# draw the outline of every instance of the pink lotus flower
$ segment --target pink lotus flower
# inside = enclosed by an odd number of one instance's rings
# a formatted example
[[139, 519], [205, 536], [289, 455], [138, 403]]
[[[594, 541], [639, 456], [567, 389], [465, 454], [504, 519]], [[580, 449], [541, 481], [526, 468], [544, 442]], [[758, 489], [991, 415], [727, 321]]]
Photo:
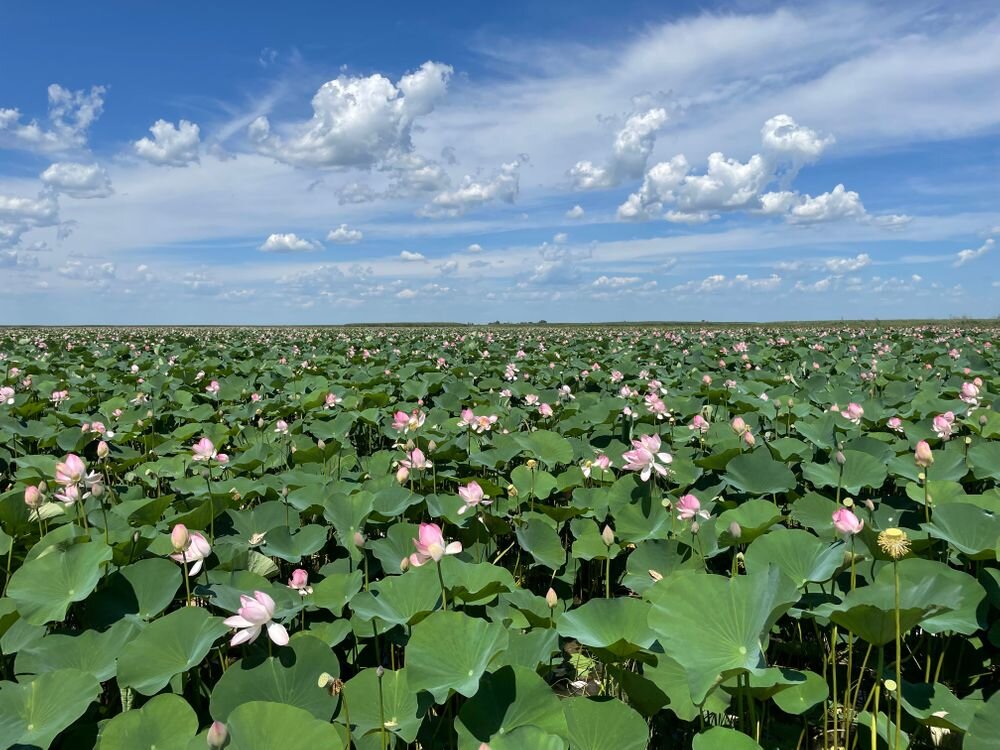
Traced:
[[947, 441], [951, 437], [953, 430], [953, 425], [955, 417], [953, 412], [949, 411], [934, 417], [932, 421], [932, 429], [942, 441]]
[[679, 499], [674, 507], [678, 510], [678, 520], [686, 521], [699, 517], [703, 519], [708, 519], [711, 515], [706, 511], [701, 509], [700, 502], [697, 497], [692, 494], [686, 494]]
[[732, 419], [731, 424], [731, 428], [737, 435], [741, 435], [747, 431], [748, 427], [745, 421], [742, 417], [737, 416]]
[[710, 428], [710, 423], [699, 414], [697, 414], [692, 419], [689, 429], [693, 431], [697, 431], [702, 434], [707, 433]]
[[458, 514], [462, 515], [468, 510], [478, 505], [488, 506], [492, 503], [485, 494], [481, 486], [475, 481], [471, 481], [468, 485], [458, 487], [458, 493], [465, 504], [458, 510]]
[[278, 434], [284, 435], [288, 435], [289, 431], [289, 426], [285, 420], [278, 420], [275, 427], [274, 432]]
[[860, 532], [864, 526], [864, 521], [859, 519], [852, 511], [847, 508], [840, 508], [832, 514], [834, 527], [839, 534], [846, 535], [854, 535]]
[[477, 419], [472, 409], [466, 408], [461, 411], [461, 418], [457, 424], [458, 427], [474, 427]]
[[408, 414], [402, 410], [395, 412], [392, 425], [393, 429], [406, 433], [419, 429], [425, 422], [426, 416], [420, 409], [414, 409]]
[[79, 487], [75, 484], [63, 486], [61, 491], [55, 493], [54, 497], [65, 505], [69, 506], [79, 501], [81, 497]]
[[439, 562], [446, 555], [452, 555], [460, 553], [463, 549], [461, 543], [456, 541], [446, 544], [444, 539], [442, 529], [435, 523], [423, 523], [419, 525], [418, 538], [413, 540], [416, 552], [409, 556], [409, 562], [413, 567], [418, 567], [429, 561]]
[[202, 570], [203, 562], [211, 553], [211, 545], [199, 531], [188, 532], [189, 538], [186, 547], [168, 557], [183, 565], [188, 565], [188, 576], [195, 576]]
[[217, 458], [218, 454], [212, 441], [208, 437], [203, 437], [192, 447], [193, 457], [193, 461], [208, 461]]
[[328, 409], [333, 407], [339, 404], [344, 400], [339, 396], [331, 392], [326, 394], [324, 404], [324, 408]]
[[903, 432], [902, 420], [898, 417], [891, 417], [887, 422], [888, 428], [896, 432], [901, 433]]
[[399, 464], [409, 470], [424, 470], [432, 467], [433, 463], [426, 459], [425, 454], [419, 448], [415, 448], [407, 453], [407, 458], [400, 461]]
[[301, 596], [305, 596], [312, 593], [312, 588], [308, 583], [308, 572], [301, 568], [294, 570], [288, 582], [289, 587], [298, 591]]
[[543, 417], [548, 418], [553, 416], [553, 410], [551, 406], [546, 403], [541, 403], [538, 408], [538, 413]]
[[8, 405], [12, 405], [14, 401], [15, 392], [14, 388], [8, 386], [0, 387], [0, 403]]
[[65, 401], [69, 399], [69, 393], [66, 389], [61, 391], [53, 391], [50, 397], [50, 401], [57, 406]]
[[[630, 471], [639, 471], [642, 481], [648, 481], [653, 471], [662, 476], [667, 476], [667, 467], [673, 460], [671, 454], [664, 452], [660, 452], [661, 442], [659, 435], [643, 435], [637, 440], [632, 440], [633, 450], [623, 453], [623, 459], [626, 463], [623, 468]], [[656, 462], [661, 460], [662, 464]]]
[[86, 476], [86, 468], [85, 464], [81, 458], [75, 454], [68, 454], [61, 463], [57, 463], [55, 469], [55, 482], [63, 486], [77, 485], [83, 482]]
[[962, 384], [960, 392], [960, 399], [974, 408], [979, 404], [980, 389], [974, 382], [966, 382]]
[[859, 404], [851, 402], [847, 408], [841, 411], [841, 415], [853, 423], [859, 425], [864, 414], [864, 409]]
[[207, 393], [214, 395], [218, 394], [220, 389], [220, 385], [217, 380], [212, 380], [208, 386], [207, 385], [205, 389]]
[[914, 454], [915, 463], [922, 468], [927, 468], [934, 463], [934, 459], [932, 451], [927, 441], [922, 440], [917, 443]]
[[590, 478], [595, 467], [599, 469], [602, 473], [608, 471], [612, 464], [610, 458], [604, 454], [600, 454], [592, 461], [584, 461], [581, 467], [582, 472], [586, 478]]
[[477, 434], [481, 434], [492, 429], [499, 417], [495, 415], [483, 415], [475, 417], [475, 422], [474, 429]]
[[289, 636], [285, 627], [273, 621], [273, 617], [276, 605], [273, 599], [265, 593], [260, 591], [255, 591], [252, 598], [244, 595], [240, 596], [241, 605], [237, 614], [226, 619], [223, 624], [238, 630], [229, 643], [232, 647], [244, 643], [252, 643], [260, 634], [262, 628], [266, 627], [268, 636], [277, 646], [285, 646], [289, 640]]

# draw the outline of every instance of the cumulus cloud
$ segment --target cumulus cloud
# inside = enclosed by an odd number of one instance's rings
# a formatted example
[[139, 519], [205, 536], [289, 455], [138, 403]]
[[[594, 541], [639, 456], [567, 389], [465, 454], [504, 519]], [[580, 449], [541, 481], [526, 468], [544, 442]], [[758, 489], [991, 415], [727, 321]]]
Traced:
[[674, 286], [672, 290], [678, 294], [706, 294], [720, 291], [736, 289], [759, 291], [773, 291], [779, 288], [782, 282], [781, 276], [774, 274], [767, 277], [753, 278], [745, 274], [741, 274], [731, 277], [721, 274], [713, 274], [699, 281], [693, 280]]
[[352, 244], [360, 242], [363, 238], [363, 234], [361, 230], [349, 228], [347, 224], [341, 224], [335, 229], [330, 231], [327, 236], [327, 240], [339, 244]]
[[400, 259], [409, 262], [418, 262], [423, 261], [426, 259], [424, 255], [418, 252], [407, 251], [405, 250], [400, 252]]
[[489, 179], [466, 175], [459, 186], [455, 190], [439, 192], [421, 211], [421, 215], [432, 217], [453, 217], [463, 215], [467, 210], [493, 202], [513, 203], [519, 191], [519, 173], [523, 158], [511, 162], [502, 164], [499, 170]]
[[780, 114], [766, 121], [761, 131], [762, 146], [766, 151], [787, 159], [795, 167], [818, 160], [828, 146], [832, 145], [836, 140], [831, 136], [821, 136], [813, 129], [797, 124], [793, 118], [786, 114]]
[[113, 192], [110, 179], [105, 169], [97, 164], [88, 164], [68, 162], [58, 162], [51, 165], [39, 176], [43, 183], [58, 192], [74, 198], [102, 198], [110, 196]]
[[851, 257], [837, 258], [831, 258], [824, 261], [824, 268], [829, 272], [835, 275], [840, 275], [855, 272], [871, 264], [871, 257], [866, 253], [861, 253], [852, 258]]
[[565, 216], [570, 219], [578, 219], [583, 217], [585, 213], [584, 209], [578, 204], [566, 211]]
[[843, 184], [838, 184], [832, 191], [818, 195], [814, 197], [808, 195], [804, 196], [792, 206], [787, 215], [788, 221], [798, 224], [824, 222], [849, 218], [861, 218], [865, 216], [866, 212], [857, 192], [846, 190]]
[[24, 233], [32, 229], [56, 226], [59, 220], [59, 206], [56, 197], [53, 193], [46, 191], [33, 198], [0, 194], [0, 247], [17, 245]]
[[25, 122], [19, 109], [0, 109], [0, 146], [50, 153], [84, 148], [87, 143], [87, 133], [90, 127], [101, 115], [106, 87], [94, 86], [88, 91], [83, 90], [71, 91], [57, 84], [48, 86], [48, 128], [33, 119]]
[[621, 276], [616, 276], [610, 277], [603, 274], [592, 282], [592, 287], [606, 287], [617, 288], [630, 286], [641, 283], [641, 278], [636, 276], [627, 277]]
[[428, 61], [415, 72], [404, 75], [395, 85], [387, 78], [379, 74], [363, 77], [341, 76], [322, 85], [312, 99], [313, 116], [309, 121], [274, 126], [266, 116], [256, 118], [248, 127], [248, 137], [259, 152], [291, 165], [302, 167], [369, 167], [412, 150], [411, 133], [415, 120], [431, 112], [445, 94], [453, 69], [447, 65]]
[[270, 235], [258, 248], [261, 252], [274, 253], [290, 253], [309, 252], [322, 249], [322, 245], [316, 241], [312, 241], [299, 237], [293, 233], [276, 233]]
[[636, 179], [642, 176], [648, 159], [655, 144], [656, 135], [668, 121], [668, 114], [664, 108], [652, 108], [646, 111], [632, 114], [627, 118], [623, 127], [616, 133], [610, 157], [604, 165], [599, 166], [590, 161], [579, 161], [569, 171], [569, 176], [573, 179], [574, 187], [579, 190], [602, 189], [616, 186], [626, 179]]
[[134, 152], [140, 157], [154, 164], [180, 167], [199, 162], [200, 127], [196, 124], [182, 119], [177, 126], [160, 118], [149, 129], [154, 138], [145, 137], [133, 143]]
[[995, 243], [994, 239], [988, 238], [978, 249], [963, 249], [956, 254], [956, 259], [953, 265], [959, 267], [982, 257], [992, 249]]
[[480, 253], [483, 249], [481, 245], [477, 243], [472, 243], [467, 247], [467, 251], [473, 253]]

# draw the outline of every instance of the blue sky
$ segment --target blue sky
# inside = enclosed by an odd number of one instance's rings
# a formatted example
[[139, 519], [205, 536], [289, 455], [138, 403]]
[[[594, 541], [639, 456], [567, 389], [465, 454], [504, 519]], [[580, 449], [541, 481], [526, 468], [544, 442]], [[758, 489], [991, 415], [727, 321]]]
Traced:
[[1000, 315], [1000, 41], [1000, 14], [992, 3], [660, 3], [638, 2], [350, 5], [310, 2], [291, 5], [175, 3], [168, 11], [121, 3], [59, 3], [0, 5], [0, 71], [0, 323], [317, 323], [448, 320], [749, 320]]

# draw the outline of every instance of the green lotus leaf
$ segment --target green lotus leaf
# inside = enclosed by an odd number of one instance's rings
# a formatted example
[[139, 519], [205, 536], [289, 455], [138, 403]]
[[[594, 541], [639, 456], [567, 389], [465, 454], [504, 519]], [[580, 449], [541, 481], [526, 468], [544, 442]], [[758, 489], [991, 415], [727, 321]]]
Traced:
[[294, 564], [299, 562], [302, 558], [313, 554], [323, 547], [327, 540], [327, 527], [315, 524], [311, 524], [297, 529], [294, 533], [286, 526], [282, 526], [272, 529], [266, 534], [264, 542], [260, 548], [262, 553], [266, 555], [276, 557]]
[[424, 715], [424, 709], [420, 705], [417, 694], [408, 684], [406, 667], [396, 671], [384, 670], [381, 680], [381, 692], [376, 668], [366, 668], [347, 682], [344, 688], [344, 696], [337, 719], [346, 724], [348, 713], [353, 733], [360, 735], [368, 733], [379, 735], [384, 711], [386, 733], [397, 736], [406, 743], [412, 743], [416, 737]]
[[335, 711], [337, 700], [318, 687], [318, 679], [325, 672], [335, 677], [340, 674], [339, 663], [335, 654], [318, 638], [308, 635], [296, 635], [290, 642], [289, 647], [272, 656], [261, 659], [247, 656], [229, 667], [216, 683], [211, 696], [211, 713], [213, 718], [224, 722], [239, 705], [254, 701], [268, 701], [287, 704], [306, 710], [319, 719], [328, 721]]
[[[529, 747], [533, 750], [564, 750], [567, 742], [560, 736], [548, 733], [537, 727], [528, 725], [519, 727], [507, 734], [496, 736], [489, 746], [491, 750], [524, 750]], [[469, 750], [478, 750], [478, 746], [469, 746]]]
[[53, 671], [70, 668], [91, 674], [101, 683], [115, 676], [117, 667], [116, 661], [123, 647], [140, 632], [143, 624], [132, 619], [121, 619], [104, 632], [93, 630], [86, 630], [77, 635], [49, 634], [17, 651], [14, 670], [18, 674], [43, 674]]
[[339, 615], [348, 602], [360, 591], [364, 583], [364, 573], [360, 570], [355, 570], [349, 573], [334, 573], [327, 575], [324, 579], [313, 586], [313, 593], [306, 598], [307, 603], [330, 611], [337, 615]]
[[198, 730], [198, 719], [194, 711], [182, 697], [170, 693], [155, 696], [141, 708], [123, 712], [112, 718], [100, 731], [96, 750], [185, 750]]
[[157, 693], [176, 675], [195, 667], [203, 660], [217, 639], [230, 631], [221, 618], [212, 616], [202, 608], [185, 607], [152, 622], [137, 636], [124, 647], [119, 658], [118, 673], [119, 685], [132, 687], [141, 694], [150, 695]]
[[745, 493], [756, 495], [765, 495], [790, 491], [796, 487], [796, 480], [794, 475], [785, 464], [775, 461], [765, 446], [754, 451], [735, 457], [726, 465], [725, 480], [729, 485]]
[[60, 669], [39, 676], [27, 682], [17, 683], [6, 682], [0, 683], [0, 747], [37, 748], [47, 750], [59, 733], [66, 729], [86, 711], [89, 705], [99, 697], [101, 690], [98, 680], [91, 674], [74, 669]]
[[576, 608], [563, 613], [558, 617], [557, 626], [559, 634], [565, 638], [574, 638], [583, 645], [602, 649], [616, 659], [630, 658], [639, 651], [650, 648], [656, 639], [656, 634], [650, 628], [648, 622], [650, 605], [642, 600], [627, 598], [608, 599], [593, 599]]
[[844, 563], [844, 544], [827, 544], [805, 530], [779, 528], [758, 539], [748, 547], [744, 555], [747, 573], [764, 572], [769, 565], [775, 565], [800, 589], [810, 582], [821, 583], [829, 580]]
[[511, 591], [516, 587], [511, 573], [505, 568], [487, 562], [479, 563], [466, 562], [454, 556], [446, 556], [440, 563], [442, 576], [446, 587], [453, 596], [468, 604], [484, 604], [493, 600], [502, 592]]
[[692, 750], [762, 750], [760, 746], [752, 737], [730, 728], [717, 726], [695, 736], [692, 742]]
[[[900, 579], [901, 606], [906, 606], [909, 601], [915, 604], [930, 604], [940, 607], [942, 611], [921, 620], [921, 628], [931, 634], [952, 631], [968, 636], [987, 625], [986, 589], [972, 576], [938, 561], [912, 557], [900, 561], [897, 565]], [[875, 584], [887, 587], [893, 586], [892, 565], [884, 565], [877, 574]]]
[[318, 750], [344, 750], [344, 742], [334, 725], [316, 718], [307, 711], [293, 706], [279, 703], [256, 701], [242, 704], [231, 713], [228, 720], [229, 742], [225, 750]]
[[569, 745], [574, 750], [645, 750], [649, 740], [649, 732], [646, 723], [636, 711], [619, 700], [598, 700], [580, 697], [565, 699], [562, 705], [566, 720]]
[[513, 433], [514, 439], [524, 452], [540, 461], [550, 468], [558, 464], [567, 464], [573, 461], [573, 451], [572, 446], [566, 438], [556, 433], [545, 430], [538, 430], [533, 432], [521, 432]]
[[[715, 524], [715, 528], [719, 533], [720, 541], [730, 544], [748, 544], [769, 530], [773, 526], [781, 521], [783, 516], [779, 508], [772, 502], [756, 498], [745, 501], [735, 508], [726, 511], [720, 514]], [[733, 537], [730, 531], [730, 527], [734, 522], [740, 526], [740, 534], [738, 538]]]
[[651, 681], [664, 695], [667, 699], [666, 707], [682, 721], [692, 721], [697, 720], [701, 711], [712, 714], [724, 715], [730, 702], [730, 695], [724, 691], [716, 690], [708, 694], [701, 707], [693, 702], [687, 672], [676, 660], [663, 654], [658, 654], [656, 663], [651, 665], [643, 665], [643, 675]]
[[538, 519], [530, 519], [524, 524], [516, 528], [516, 536], [521, 548], [533, 556], [536, 562], [555, 571], [560, 569], [566, 563], [566, 551], [557, 532], [550, 524]]
[[1000, 536], [1000, 518], [992, 511], [961, 502], [939, 505], [934, 508], [931, 522], [920, 525], [930, 536], [945, 540], [956, 549], [973, 559], [994, 559], [997, 541]]
[[846, 493], [857, 494], [863, 488], [880, 488], [887, 477], [887, 468], [884, 462], [867, 453], [854, 450], [843, 450], [842, 454], [845, 460], [843, 466], [832, 460], [823, 464], [809, 462], [803, 465], [803, 477], [817, 487], [841, 487]]
[[408, 683], [413, 691], [425, 690], [431, 693], [436, 703], [443, 703], [452, 689], [468, 698], [476, 693], [480, 678], [489, 666], [492, 659], [508, 645], [508, 632], [501, 624], [482, 621], [459, 612], [439, 611], [433, 613], [412, 628], [412, 634], [405, 651]]
[[439, 606], [441, 595], [440, 586], [434, 565], [425, 565], [408, 571], [405, 576], [392, 576], [384, 578], [371, 586], [370, 591], [357, 593], [350, 602], [351, 610], [355, 616], [367, 620], [377, 619], [383, 624], [390, 627], [404, 624], [413, 624]]
[[102, 565], [111, 559], [113, 550], [101, 541], [71, 545], [66, 551], [52, 546], [37, 557], [27, 562], [15, 571], [11, 577], [5, 594], [15, 602], [22, 617], [31, 624], [42, 625], [49, 622], [65, 620], [68, 609], [72, 603], [82, 601], [91, 594], [101, 578]]

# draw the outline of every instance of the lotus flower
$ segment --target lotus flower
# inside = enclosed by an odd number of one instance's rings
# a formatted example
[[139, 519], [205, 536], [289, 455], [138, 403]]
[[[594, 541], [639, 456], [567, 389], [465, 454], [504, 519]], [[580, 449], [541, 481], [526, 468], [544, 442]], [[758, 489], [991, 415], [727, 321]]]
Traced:
[[291, 577], [288, 582], [289, 587], [298, 591], [300, 595], [304, 596], [312, 593], [312, 587], [308, 585], [308, 572], [302, 568], [294, 569]]
[[852, 511], [847, 508], [840, 508], [832, 514], [834, 527], [839, 534], [848, 536], [857, 534], [864, 528], [864, 521], [859, 519]]
[[678, 520], [686, 521], [699, 517], [703, 519], [708, 519], [711, 515], [706, 511], [701, 508], [701, 504], [697, 497], [692, 494], [686, 494], [679, 499], [674, 507], [678, 510]]
[[[623, 468], [632, 471], [640, 471], [641, 481], [648, 481], [653, 471], [662, 476], [666, 476], [667, 472], [666, 466], [673, 462], [670, 453], [660, 452], [661, 442], [659, 435], [645, 435], [636, 440], [632, 440], [633, 450], [623, 453], [623, 459], [626, 463]], [[657, 463], [657, 459], [663, 463]]]
[[463, 548], [460, 542], [445, 543], [442, 530], [436, 523], [423, 523], [419, 525], [418, 538], [413, 540], [416, 552], [409, 556], [409, 561], [412, 566], [418, 567], [429, 561], [439, 562], [446, 555], [452, 555], [460, 553]]
[[193, 461], [208, 461], [217, 457], [217, 452], [213, 443], [209, 438], [203, 437], [192, 447]]
[[57, 463], [55, 469], [55, 482], [63, 486], [77, 485], [84, 481], [86, 476], [86, 466], [82, 459], [76, 454], [69, 454], [64, 458], [63, 462]]
[[188, 565], [188, 576], [195, 576], [201, 571], [204, 559], [211, 555], [211, 545], [199, 531], [188, 532], [189, 538], [185, 548], [170, 556], [170, 558], [183, 565]]
[[458, 510], [458, 514], [461, 515], [471, 508], [480, 505], [488, 506], [492, 503], [484, 493], [482, 487], [475, 481], [471, 481], [468, 485], [459, 487], [458, 492], [465, 504]]
[[943, 441], [947, 441], [951, 437], [953, 430], [953, 425], [955, 417], [953, 412], [949, 411], [943, 414], [935, 416], [932, 421], [932, 429]]
[[276, 645], [283, 646], [289, 642], [289, 636], [284, 626], [273, 621], [275, 602], [269, 595], [260, 591], [255, 591], [252, 598], [242, 594], [240, 598], [241, 604], [237, 614], [226, 619], [223, 624], [238, 630], [230, 641], [231, 647], [245, 643], [252, 643], [260, 634], [262, 628], [266, 627], [268, 636]]
[[922, 440], [917, 443], [914, 454], [915, 463], [922, 468], [927, 468], [934, 463], [934, 459], [932, 451], [927, 441]]
[[710, 429], [710, 423], [699, 414], [693, 417], [690, 426], [689, 424], [689, 429], [693, 431], [697, 431], [701, 434], [705, 434]]

